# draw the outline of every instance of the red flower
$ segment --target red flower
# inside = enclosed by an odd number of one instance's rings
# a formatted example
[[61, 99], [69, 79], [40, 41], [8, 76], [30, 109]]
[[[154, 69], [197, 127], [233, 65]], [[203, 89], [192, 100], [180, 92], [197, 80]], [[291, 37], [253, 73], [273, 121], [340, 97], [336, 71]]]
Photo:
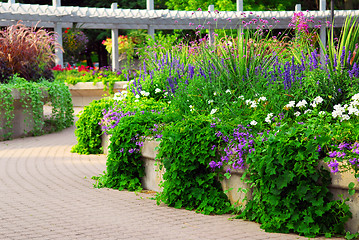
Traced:
[[65, 29], [64, 33], [68, 33], [67, 29], [66, 31]]

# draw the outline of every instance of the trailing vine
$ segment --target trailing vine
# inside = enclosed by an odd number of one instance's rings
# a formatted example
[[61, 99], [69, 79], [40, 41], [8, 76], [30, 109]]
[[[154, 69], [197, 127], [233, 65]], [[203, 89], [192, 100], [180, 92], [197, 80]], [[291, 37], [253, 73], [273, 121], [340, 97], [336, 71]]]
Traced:
[[[175, 123], [167, 127], [164, 131], [157, 158], [161, 159], [166, 171], [163, 177], [165, 181], [162, 183], [163, 191], [157, 195], [157, 203], [163, 202], [176, 208], [184, 208], [207, 214], [224, 214], [235, 210], [224, 193], [218, 178], [218, 172], [213, 171], [208, 164], [217, 157], [215, 149], [210, 147], [218, 144], [219, 140], [215, 135], [215, 129], [210, 125], [214, 118], [205, 116], [197, 117], [193, 117], [187, 116], [190, 118]], [[226, 131], [224, 125], [221, 131]]]
[[[0, 105], [5, 117], [1, 118], [0, 130], [4, 132], [0, 138], [4, 140], [11, 139], [13, 133], [12, 131], [13, 127], [12, 122], [14, 118], [15, 98], [12, 96], [18, 94], [19, 100], [25, 116], [24, 123], [25, 121], [25, 135], [31, 134], [36, 136], [44, 133], [45, 121], [43, 115], [43, 106], [46, 102], [50, 102], [53, 108], [51, 118], [56, 131], [63, 129], [72, 125], [73, 123], [73, 107], [70, 93], [67, 86], [63, 83], [55, 82], [49, 82], [45, 80], [38, 82], [29, 82], [22, 78], [15, 76], [10, 79], [8, 84], [0, 84]], [[26, 129], [31, 129], [28, 133]]]
[[52, 109], [51, 121], [55, 123], [55, 130], [60, 130], [72, 126], [73, 122], [73, 108], [72, 103], [71, 94], [67, 86], [62, 82], [57, 81], [55, 82], [51, 82], [43, 81], [42, 85], [47, 87], [47, 91], [51, 103]]
[[13, 97], [11, 93], [11, 89], [8, 88], [4, 85], [0, 84], [0, 108], [2, 113], [0, 119], [2, 123], [0, 126], [0, 130], [4, 131], [4, 132], [1, 137], [1, 135], [0, 134], [0, 139], [6, 140], [11, 138], [12, 134], [12, 127], [13, 129], [12, 121], [14, 118], [14, 114], [13, 109], [14, 111], [13, 101]]

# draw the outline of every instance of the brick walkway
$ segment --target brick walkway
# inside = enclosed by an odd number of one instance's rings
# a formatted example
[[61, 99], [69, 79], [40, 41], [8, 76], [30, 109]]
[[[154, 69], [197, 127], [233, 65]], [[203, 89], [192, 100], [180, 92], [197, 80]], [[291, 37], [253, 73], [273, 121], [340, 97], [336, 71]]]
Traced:
[[92, 176], [102, 173], [105, 169], [105, 163], [106, 159], [104, 155], [93, 155], [89, 156], [70, 153], [70, 149], [76, 142], [74, 134], [74, 126], [61, 132], [42, 136], [0, 142], [0, 239], [147, 239], [265, 239], [308, 239], [294, 235], [289, 235], [263, 232], [256, 223], [239, 220], [229, 220], [230, 215], [222, 216], [206, 216], [189, 211], [176, 209], [165, 206], [157, 206], [155, 201], [149, 199], [152, 195], [142, 193], [138, 194], [132, 192], [93, 188]]

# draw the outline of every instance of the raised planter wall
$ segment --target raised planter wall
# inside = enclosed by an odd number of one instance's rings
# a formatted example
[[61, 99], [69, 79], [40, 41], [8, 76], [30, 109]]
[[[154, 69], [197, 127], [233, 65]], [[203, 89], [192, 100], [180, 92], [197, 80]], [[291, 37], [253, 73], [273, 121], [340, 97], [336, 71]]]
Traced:
[[[68, 85], [72, 98], [72, 100], [73, 106], [78, 107], [82, 107], [90, 104], [93, 100], [97, 100], [101, 99], [106, 96], [109, 96], [110, 94], [107, 86], [107, 90], [105, 92], [104, 89], [105, 85], [101, 82], [96, 83], [90, 82], [80, 82], [74, 85]], [[113, 90], [115, 92], [121, 91], [125, 90], [124, 86], [129, 83], [126, 81], [122, 81], [120, 82], [115, 82]]]
[[[5, 129], [6, 121], [6, 115], [4, 110], [0, 108], [0, 140], [4, 140], [3, 137], [4, 135], [9, 133], [9, 131], [13, 133], [11, 137], [13, 138], [17, 138], [25, 136], [27, 132], [29, 132], [33, 130], [34, 126], [34, 122], [32, 116], [32, 112], [28, 113], [24, 112], [25, 108], [22, 107], [21, 98], [20, 92], [18, 90], [14, 89], [13, 91], [12, 89], [12, 95], [14, 100], [13, 104], [14, 108], [13, 115], [14, 113], [14, 117], [11, 124], [12, 124], [13, 128], [12, 129], [6, 128]], [[43, 102], [44, 104], [47, 100], [47, 92], [43, 92]]]
[[[344, 173], [336, 174], [331, 173], [332, 183], [329, 187], [330, 192], [331, 192], [336, 200], [340, 199], [339, 195], [342, 194], [345, 198], [349, 197], [349, 202], [347, 202], [353, 215], [351, 219], [346, 223], [345, 227], [346, 231], [350, 231], [351, 233], [355, 233], [359, 232], [359, 184], [353, 173], [348, 172]], [[142, 155], [142, 159], [144, 162], [146, 176], [142, 178], [142, 184], [145, 189], [156, 191], [163, 191], [158, 185], [163, 180], [164, 169], [159, 170], [159, 162], [155, 160], [157, 152], [156, 148], [160, 142], [156, 141], [149, 141], [144, 143], [144, 145], [141, 151]], [[241, 179], [244, 172], [243, 170], [232, 170], [231, 174], [232, 176], [228, 179], [225, 178], [220, 180], [222, 187], [232, 204], [245, 206], [246, 202], [242, 200], [246, 197], [248, 201], [252, 196], [252, 192], [248, 185]], [[349, 196], [348, 191], [348, 184], [354, 181], [357, 192], [353, 196]], [[103, 145], [105, 154], [108, 153], [109, 137], [110, 136], [104, 135], [103, 140]], [[247, 193], [237, 190], [239, 189], [248, 189]], [[325, 163], [320, 164], [329, 170], [329, 168]]]

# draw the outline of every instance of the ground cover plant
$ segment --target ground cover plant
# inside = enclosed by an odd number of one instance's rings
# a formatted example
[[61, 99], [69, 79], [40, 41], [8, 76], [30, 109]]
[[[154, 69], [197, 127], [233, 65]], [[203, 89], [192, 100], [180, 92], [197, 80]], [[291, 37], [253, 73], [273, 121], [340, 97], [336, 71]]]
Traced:
[[[188, 43], [184, 42], [166, 51], [159, 51], [157, 45], [147, 48], [144, 57], [144, 64], [128, 85], [127, 94], [117, 93], [113, 102], [93, 124], [99, 123], [105, 132], [113, 134], [105, 173], [97, 178], [97, 187], [113, 187], [119, 189], [137, 190], [141, 188], [139, 178], [144, 174], [139, 151], [146, 137], [155, 135], [161, 141], [158, 156], [166, 170], [162, 184], [163, 192], [157, 194], [156, 200], [178, 208], [182, 207], [207, 214], [237, 213], [238, 209], [231, 205], [222, 191], [218, 179], [225, 177], [230, 178], [233, 169], [243, 169], [253, 192], [253, 196], [237, 216], [262, 223], [261, 227], [267, 231], [288, 233], [292, 232], [307, 236], [344, 234], [344, 223], [352, 216], [346, 203], [348, 199], [334, 200], [328, 188], [330, 181], [330, 171], [320, 167], [320, 162], [325, 162], [332, 173], [350, 170], [358, 177], [359, 131], [356, 127], [359, 119], [359, 70], [356, 62], [352, 61], [353, 51], [346, 40], [349, 34], [342, 34], [338, 41], [345, 45], [340, 49], [336, 48], [341, 54], [331, 58], [330, 48], [326, 53], [325, 61], [321, 63], [319, 52], [321, 46], [319, 40], [315, 38], [318, 25], [313, 19], [295, 15], [287, 33], [274, 34], [266, 30], [271, 23], [252, 15], [251, 20], [243, 23], [243, 28], [238, 35], [217, 39], [216, 44], [210, 45], [206, 37]], [[248, 29], [250, 24], [259, 25], [254, 31]], [[351, 195], [355, 193], [352, 182], [349, 187]], [[335, 60], [341, 62], [340, 68], [334, 64]], [[139, 106], [147, 106], [138, 112]], [[88, 130], [84, 128], [81, 134], [85, 134]]]

